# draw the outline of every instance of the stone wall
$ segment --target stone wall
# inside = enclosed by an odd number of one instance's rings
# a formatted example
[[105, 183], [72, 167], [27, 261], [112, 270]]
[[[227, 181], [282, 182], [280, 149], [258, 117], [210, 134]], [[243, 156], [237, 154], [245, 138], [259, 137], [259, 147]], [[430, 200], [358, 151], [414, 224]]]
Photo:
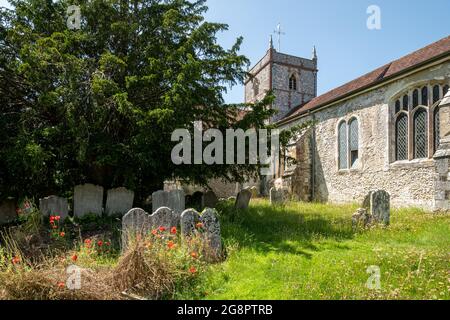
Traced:
[[[338, 203], [361, 202], [370, 190], [383, 189], [390, 193], [393, 206], [415, 206], [427, 209], [436, 209], [438, 205], [435, 198], [437, 169], [432, 153], [428, 159], [411, 160], [396, 162], [392, 160], [393, 143], [392, 98], [406, 89], [423, 83], [437, 81], [450, 83], [450, 61], [437, 65], [391, 83], [338, 103], [328, 108], [316, 111], [312, 115], [300, 119], [281, 127], [281, 129], [296, 125], [308, 120], [317, 120], [314, 130], [315, 139], [312, 146], [314, 169], [314, 196], [316, 200], [333, 202]], [[337, 126], [343, 120], [349, 120], [355, 116], [359, 123], [359, 162], [355, 168], [348, 170], [338, 170], [338, 163]]]

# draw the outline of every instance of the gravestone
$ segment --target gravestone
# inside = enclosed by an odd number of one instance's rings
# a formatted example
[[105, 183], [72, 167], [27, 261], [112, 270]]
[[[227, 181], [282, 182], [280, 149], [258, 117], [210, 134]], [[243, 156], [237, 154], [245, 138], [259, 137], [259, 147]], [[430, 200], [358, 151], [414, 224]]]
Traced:
[[257, 187], [255, 186], [254, 186], [250, 188], [250, 192], [252, 193], [252, 198], [257, 198], [259, 196], [259, 192]]
[[133, 208], [134, 192], [126, 189], [127, 188], [117, 188], [108, 190], [107, 194], [107, 198], [105, 211], [107, 215], [111, 215], [118, 214], [122, 215], [126, 213]]
[[358, 229], [359, 227], [366, 228], [372, 223], [372, 217], [366, 208], [359, 208], [352, 216], [352, 226], [354, 230]]
[[167, 207], [173, 210], [176, 214], [181, 215], [181, 214], [185, 209], [185, 194], [183, 190], [177, 189], [179, 190], [173, 190], [168, 193], [168, 201], [166, 207]]
[[286, 200], [286, 190], [285, 190], [282, 188], [278, 188], [272, 187], [270, 190], [270, 203], [273, 205], [280, 204], [284, 204]]
[[16, 207], [16, 204], [14, 200], [8, 199], [1, 202], [0, 203], [0, 225], [10, 223], [17, 219]]
[[123, 216], [122, 221], [122, 249], [126, 250], [129, 240], [139, 235], [143, 236], [152, 230], [163, 226], [166, 230], [170, 230], [173, 227], [178, 227], [180, 223], [180, 215], [177, 214], [172, 210], [166, 207], [161, 207], [151, 215], [150, 215], [142, 209], [138, 208], [131, 209], [128, 213]]
[[144, 235], [149, 228], [149, 221], [150, 219], [148, 214], [142, 209], [138, 208], [133, 208], [128, 213], [123, 216], [122, 221], [122, 249], [124, 252], [127, 248], [129, 241], [138, 235]]
[[207, 245], [204, 253], [207, 257], [208, 260], [216, 261], [222, 256], [222, 243], [221, 238], [220, 223], [217, 216], [217, 211], [214, 209], [208, 208], [200, 215], [195, 209], [189, 209], [183, 212], [181, 216], [181, 234], [184, 239], [188, 239], [196, 234], [197, 228], [196, 226], [199, 221], [203, 224], [202, 229], [197, 234], [203, 237], [203, 240]]
[[103, 203], [103, 194], [104, 190], [103, 187], [90, 184], [76, 186], [74, 192], [74, 215], [77, 217], [82, 217], [88, 214], [94, 214], [100, 216], [102, 215]]
[[39, 209], [41, 213], [45, 216], [55, 215], [60, 216], [62, 221], [68, 217], [68, 212], [69, 208], [68, 204], [68, 200], [65, 198], [60, 197], [56, 196], [50, 196], [39, 200]]
[[171, 209], [180, 216], [185, 209], [185, 196], [183, 190], [173, 190], [169, 192], [163, 191], [158, 191], [152, 194], [152, 211], [155, 212], [162, 207], [167, 207]]
[[386, 225], [390, 225], [390, 194], [383, 190], [377, 190], [372, 192], [371, 191], [370, 200], [370, 212], [372, 216], [374, 221], [378, 223], [383, 223]]
[[252, 194], [248, 189], [244, 189], [238, 193], [235, 204], [235, 208], [238, 209], [247, 209], [249, 205], [250, 200], [252, 196]]
[[204, 194], [203, 199], [203, 203], [202, 207], [205, 208], [215, 208], [219, 200], [218, 199], [216, 195], [213, 191], [208, 191]]
[[167, 192], [160, 190], [158, 191], [153, 193], [152, 196], [152, 211], [155, 212], [158, 208], [162, 207], [166, 207], [168, 203], [168, 192]]

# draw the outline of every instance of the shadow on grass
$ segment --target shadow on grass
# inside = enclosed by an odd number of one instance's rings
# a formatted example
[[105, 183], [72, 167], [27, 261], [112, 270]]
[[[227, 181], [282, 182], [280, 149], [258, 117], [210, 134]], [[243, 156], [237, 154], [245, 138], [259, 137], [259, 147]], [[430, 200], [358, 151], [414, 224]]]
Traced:
[[249, 248], [261, 252], [281, 252], [296, 255], [302, 255], [308, 258], [312, 257], [312, 252], [321, 250], [316, 241], [328, 241], [337, 249], [343, 250], [350, 249], [346, 246], [339, 243], [343, 241], [352, 239], [354, 235], [352, 230], [350, 218], [346, 218], [345, 210], [339, 215], [328, 216], [320, 211], [320, 205], [317, 211], [302, 212], [294, 206], [276, 207], [265, 204], [256, 203], [246, 210], [235, 211], [229, 203], [220, 208], [222, 215], [222, 231], [224, 240], [236, 243], [242, 248]]

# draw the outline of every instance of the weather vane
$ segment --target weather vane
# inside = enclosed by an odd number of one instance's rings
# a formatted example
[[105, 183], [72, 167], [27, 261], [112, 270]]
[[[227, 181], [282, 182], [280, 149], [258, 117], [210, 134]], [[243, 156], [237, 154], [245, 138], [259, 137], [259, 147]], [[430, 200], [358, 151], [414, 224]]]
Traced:
[[287, 33], [283, 32], [281, 28], [281, 24], [279, 23], [278, 22], [277, 29], [273, 32], [278, 35], [278, 51], [281, 52], [281, 36], [286, 34]]

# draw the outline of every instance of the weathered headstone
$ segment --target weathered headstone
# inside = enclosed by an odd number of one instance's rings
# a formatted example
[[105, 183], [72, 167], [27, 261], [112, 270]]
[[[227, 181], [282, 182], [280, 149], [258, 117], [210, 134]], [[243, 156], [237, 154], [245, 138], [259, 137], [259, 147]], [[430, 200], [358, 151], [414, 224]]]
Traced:
[[198, 234], [204, 237], [203, 240], [207, 244], [204, 252], [209, 260], [219, 260], [222, 254], [222, 243], [221, 238], [220, 223], [217, 217], [217, 211], [214, 209], [208, 208], [200, 215], [196, 210], [190, 209], [183, 212], [181, 216], [181, 233], [183, 238], [187, 238], [192, 237], [197, 229], [195, 225], [199, 222], [203, 223], [202, 230]]
[[353, 229], [358, 229], [360, 226], [364, 228], [368, 227], [371, 223], [372, 221], [372, 217], [366, 208], [359, 208], [352, 216], [352, 225]]
[[259, 191], [257, 187], [255, 186], [254, 186], [250, 188], [250, 192], [252, 193], [252, 198], [257, 198], [259, 195]]
[[166, 207], [168, 204], [168, 192], [167, 192], [161, 190], [154, 192], [152, 195], [152, 211], [155, 212], [158, 208], [162, 207]]
[[238, 193], [235, 204], [235, 208], [238, 209], [247, 209], [249, 205], [250, 200], [252, 196], [252, 194], [248, 189], [244, 189]]
[[94, 214], [99, 216], [102, 214], [103, 204], [103, 194], [104, 190], [103, 187], [90, 184], [76, 186], [74, 192], [74, 215], [77, 217], [82, 217], [88, 214]]
[[68, 217], [68, 212], [69, 208], [68, 204], [68, 200], [65, 198], [60, 197], [56, 196], [50, 196], [39, 200], [39, 209], [41, 213], [45, 216], [55, 215], [60, 216], [62, 221]]
[[282, 188], [278, 188], [272, 187], [270, 190], [270, 203], [274, 205], [277, 204], [284, 204], [286, 200], [286, 190], [285, 190]]
[[218, 199], [216, 195], [213, 191], [207, 191], [203, 196], [203, 203], [202, 207], [205, 208], [215, 208], [219, 200]]
[[127, 248], [129, 241], [138, 235], [143, 235], [149, 228], [149, 221], [150, 219], [148, 214], [143, 210], [139, 208], [133, 208], [128, 213], [123, 216], [122, 221], [122, 249], [124, 252]]
[[7, 199], [7, 200], [2, 201], [0, 204], [0, 224], [6, 224], [14, 221], [17, 217], [16, 208], [16, 204], [14, 200]]
[[379, 223], [383, 223], [386, 225], [390, 225], [390, 194], [383, 190], [377, 190], [372, 192], [371, 191], [370, 202], [370, 212], [375, 222]]
[[108, 190], [107, 195], [107, 199], [105, 211], [108, 215], [120, 214], [122, 215], [126, 213], [133, 208], [134, 192], [126, 189], [127, 188], [119, 188], [113, 189]]
[[167, 207], [173, 210], [176, 214], [181, 215], [181, 214], [185, 209], [185, 194], [183, 190], [179, 189], [177, 190], [173, 190], [168, 193], [168, 201], [166, 207]]
[[152, 211], [154, 212], [162, 207], [167, 207], [171, 209], [180, 216], [185, 209], [185, 195], [183, 190], [173, 190], [169, 192], [161, 191], [153, 192], [152, 199]]
[[173, 227], [177, 227], [179, 225], [180, 221], [180, 215], [175, 212], [169, 208], [167, 207], [162, 207], [157, 210], [151, 215], [149, 221], [151, 229], [152, 228], [156, 228], [163, 227], [167, 229], [168, 230]]

